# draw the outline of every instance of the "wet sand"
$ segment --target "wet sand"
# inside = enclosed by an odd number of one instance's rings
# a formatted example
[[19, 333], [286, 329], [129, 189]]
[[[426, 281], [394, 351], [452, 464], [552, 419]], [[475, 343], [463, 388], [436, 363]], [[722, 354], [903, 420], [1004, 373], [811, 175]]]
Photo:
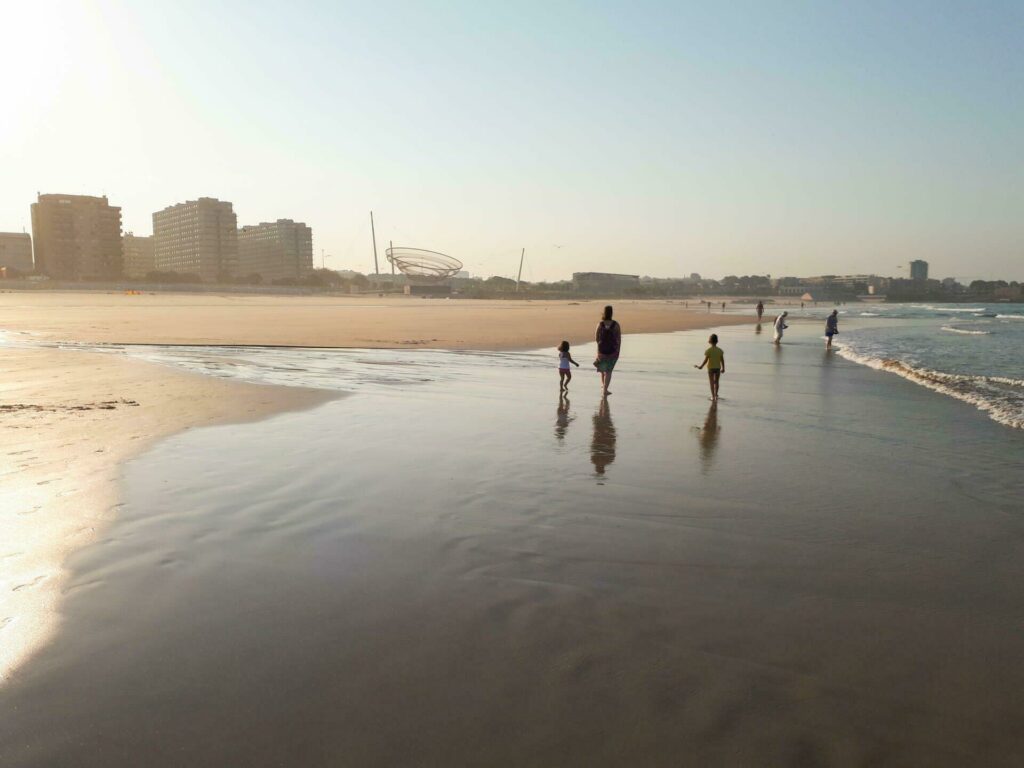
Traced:
[[[1024, 603], [1021, 436], [959, 402], [823, 352], [817, 330], [793, 327], [779, 350], [747, 328], [722, 331], [728, 366], [717, 408], [706, 400], [707, 377], [691, 370], [703, 348], [703, 333], [630, 338], [607, 405], [599, 403], [594, 372], [578, 371], [567, 405], [559, 402], [551, 355], [406, 355], [339, 362], [400, 371], [349, 398], [240, 427], [199, 430], [165, 440], [126, 466], [123, 511], [98, 541], [72, 557], [61, 631], [0, 693], [0, 765], [80, 765], [263, 765], [1019, 765], [1024, 751], [1024, 655], [1019, 606]], [[276, 355], [261, 369], [255, 352], [244, 365], [271, 372], [283, 364]]]
[[[180, 294], [142, 294], [71, 292], [0, 292], [0, 329], [34, 332], [44, 339], [96, 343], [275, 345], [321, 347], [475, 349], [527, 349], [557, 345], [564, 338], [574, 344], [592, 341], [604, 302], [427, 299], [407, 297], [275, 296]], [[674, 331], [751, 322], [751, 316], [709, 314], [681, 301], [617, 301], [613, 302], [626, 334]]]
[[117, 485], [121, 461], [169, 435], [197, 426], [257, 419], [292, 408], [308, 407], [331, 398], [335, 394], [319, 390], [238, 384], [111, 355], [52, 349], [0, 348], [0, 456], [3, 460], [0, 481], [0, 684], [36, 650], [46, 643], [57, 627], [59, 601], [66, 588], [63, 564], [68, 554], [92, 542], [116, 516], [121, 505]]
[[[4, 457], [0, 501], [0, 683], [51, 636], [57, 621], [56, 607], [63, 587], [62, 561], [77, 548], [90, 543], [121, 506], [116, 487], [120, 463], [164, 437], [195, 426], [263, 418], [285, 410], [308, 407], [338, 394], [315, 389], [239, 385], [114, 356], [72, 351], [75, 343], [125, 344], [178, 343], [390, 347], [441, 347], [478, 346], [492, 333], [496, 345], [523, 346], [562, 329], [587, 328], [591, 335], [599, 305], [523, 302], [436, 302], [399, 298], [213, 296], [190, 294], [130, 295], [106, 292], [0, 292], [0, 402], [0, 456]], [[713, 319], [668, 303], [630, 303], [624, 312], [632, 329], [691, 327]], [[30, 347], [35, 342], [73, 345], [68, 349]]]

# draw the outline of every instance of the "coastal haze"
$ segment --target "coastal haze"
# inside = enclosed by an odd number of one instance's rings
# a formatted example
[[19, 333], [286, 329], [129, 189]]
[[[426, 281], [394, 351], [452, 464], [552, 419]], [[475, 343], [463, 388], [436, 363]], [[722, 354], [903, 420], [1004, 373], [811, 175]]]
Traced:
[[10, 77], [0, 135], [0, 766], [444, 765], [843, 765], [1015, 766], [1024, 762], [1024, 646], [1019, 629], [1024, 541], [1024, 134], [1022, 8], [1014, 4], [825, 8], [597, 4], [592, 6], [385, 3], [361, 8], [307, 2], [288, 8], [100, 1], [11, 4], [0, 66]]

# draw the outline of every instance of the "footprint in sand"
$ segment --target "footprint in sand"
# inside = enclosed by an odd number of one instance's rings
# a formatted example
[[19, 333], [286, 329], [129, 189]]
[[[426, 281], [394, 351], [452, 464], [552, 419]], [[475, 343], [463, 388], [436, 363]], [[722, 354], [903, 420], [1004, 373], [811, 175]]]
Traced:
[[9, 624], [14, 621], [14, 617], [8, 616], [9, 617], [0, 618], [0, 631]]
[[17, 592], [27, 588], [34, 587], [46, 578], [46, 575], [41, 575], [28, 582], [23, 583], [16, 586], [10, 591]]

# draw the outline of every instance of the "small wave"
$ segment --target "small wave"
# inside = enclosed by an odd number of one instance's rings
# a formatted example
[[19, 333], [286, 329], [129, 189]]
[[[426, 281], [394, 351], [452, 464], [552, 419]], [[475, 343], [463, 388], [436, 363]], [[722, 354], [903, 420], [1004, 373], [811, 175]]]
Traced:
[[839, 354], [852, 361], [878, 370], [890, 372], [930, 389], [970, 404], [985, 412], [995, 421], [1011, 428], [1024, 429], [1024, 380], [1004, 377], [951, 374], [912, 366], [898, 360], [881, 358], [858, 353], [847, 346], [838, 347]]
[[877, 317], [881, 315], [879, 313], [863, 312], [862, 313], [861, 311], [860, 316], [865, 317]]
[[977, 313], [986, 311], [985, 307], [976, 308], [944, 307], [938, 307], [931, 305], [912, 305], [916, 308], [937, 312], [950, 312]]
[[948, 326], [942, 326], [941, 330], [953, 333], [968, 335], [990, 335], [992, 331], [986, 331], [962, 329]]
[[994, 316], [998, 319], [1024, 320], [1024, 315], [1010, 315], [998, 314]]

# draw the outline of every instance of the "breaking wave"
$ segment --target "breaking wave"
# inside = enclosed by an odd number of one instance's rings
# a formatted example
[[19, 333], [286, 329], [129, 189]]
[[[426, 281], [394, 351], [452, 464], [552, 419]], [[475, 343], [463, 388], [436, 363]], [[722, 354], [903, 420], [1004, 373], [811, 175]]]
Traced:
[[964, 329], [947, 326], [942, 326], [941, 330], [948, 332], [966, 335], [990, 335], [992, 331], [972, 330]]
[[912, 366], [898, 360], [881, 358], [859, 353], [844, 345], [838, 348], [839, 354], [852, 361], [875, 369], [892, 373], [932, 390], [970, 404], [987, 413], [995, 421], [1011, 428], [1024, 429], [1024, 380], [1006, 377], [952, 374]]

